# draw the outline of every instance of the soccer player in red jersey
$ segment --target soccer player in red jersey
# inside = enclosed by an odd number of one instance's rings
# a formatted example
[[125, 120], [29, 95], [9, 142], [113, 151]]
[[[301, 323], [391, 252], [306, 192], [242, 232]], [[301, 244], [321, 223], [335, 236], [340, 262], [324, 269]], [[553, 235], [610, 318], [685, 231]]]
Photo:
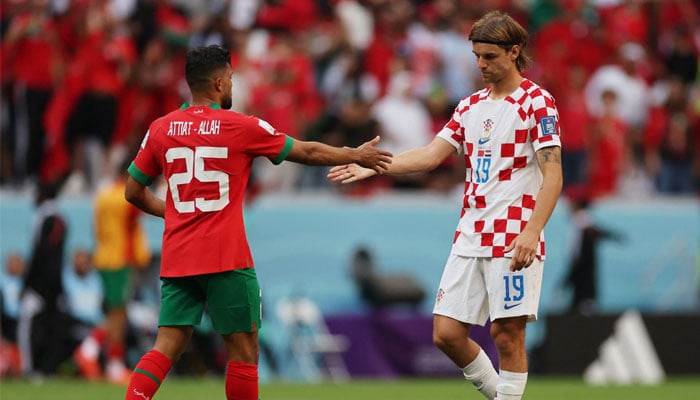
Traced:
[[[146, 212], [164, 218], [161, 271], [162, 287], [159, 328], [153, 349], [143, 356], [135, 367], [126, 394], [126, 400], [151, 399], [174, 362], [179, 359], [193, 331], [193, 326], [199, 324], [206, 303], [216, 331], [223, 336], [228, 356], [225, 386], [226, 395], [229, 400], [258, 400], [258, 331], [261, 325], [260, 290], [246, 237], [243, 219], [243, 201], [253, 159], [262, 155], [277, 164], [285, 160], [312, 165], [333, 165], [357, 163], [381, 174], [391, 162], [391, 153], [376, 148], [378, 137], [356, 148], [337, 148], [320, 143], [296, 140], [278, 131], [265, 121], [227, 110], [232, 106], [232, 71], [229, 51], [219, 46], [192, 48], [186, 55], [185, 76], [192, 95], [192, 102], [154, 121], [143, 139], [139, 152], [130, 167], [125, 192], [126, 199]], [[161, 173], [168, 184], [166, 200], [157, 199], [147, 187]]]
[[[469, 35], [481, 74], [488, 87], [463, 99], [457, 106], [451, 119], [429, 145], [397, 154], [386, 174], [400, 174], [433, 170], [452, 154], [463, 153], [466, 165], [466, 178], [462, 210], [451, 252], [444, 269], [434, 307], [433, 341], [462, 371], [465, 377], [488, 399], [520, 400], [524, 392], [528, 369], [525, 342], [525, 322], [536, 321], [545, 253], [543, 229], [555, 206], [562, 187], [561, 150], [558, 116], [553, 97], [541, 87], [520, 75], [529, 62], [523, 52], [529, 38], [525, 29], [505, 13], [496, 11], [487, 14], [473, 25]], [[469, 338], [471, 324], [484, 325], [490, 316], [491, 332], [498, 352], [500, 372], [496, 372], [490, 360], [477, 343]], [[357, 165], [347, 165], [332, 168], [327, 177], [335, 182], [348, 183], [374, 176], [375, 172]]]

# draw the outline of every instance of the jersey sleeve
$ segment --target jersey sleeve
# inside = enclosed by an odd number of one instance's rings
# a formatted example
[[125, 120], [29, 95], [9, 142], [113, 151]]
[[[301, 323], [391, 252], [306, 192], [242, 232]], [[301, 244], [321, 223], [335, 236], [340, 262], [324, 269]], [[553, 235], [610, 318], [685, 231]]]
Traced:
[[161, 167], [157, 161], [155, 154], [155, 144], [153, 139], [149, 139], [151, 133], [149, 128], [144, 137], [137, 155], [131, 164], [128, 169], [129, 174], [138, 182], [146, 186], [150, 185], [153, 181], [162, 171]]
[[559, 117], [554, 98], [547, 92], [541, 89], [532, 97], [532, 109], [530, 134], [533, 145], [536, 151], [542, 148], [552, 146], [561, 146]]
[[263, 156], [268, 158], [275, 164], [279, 164], [286, 159], [292, 149], [293, 143], [293, 139], [287, 135], [278, 131], [271, 125], [262, 119], [251, 117], [250, 116], [250, 122], [247, 128], [249, 132], [246, 136], [247, 141], [245, 152], [252, 156]]
[[461, 122], [462, 116], [462, 109], [461, 102], [455, 109], [451, 118], [438, 133], [437, 136], [445, 140], [453, 146], [459, 152], [465, 139], [464, 133], [464, 129]]

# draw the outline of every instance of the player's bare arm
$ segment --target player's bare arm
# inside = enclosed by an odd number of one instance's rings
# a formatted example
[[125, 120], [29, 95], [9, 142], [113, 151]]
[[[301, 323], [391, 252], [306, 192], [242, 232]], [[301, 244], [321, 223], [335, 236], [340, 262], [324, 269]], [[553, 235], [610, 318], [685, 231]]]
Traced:
[[530, 266], [535, 258], [540, 234], [551, 215], [555, 207], [561, 191], [563, 183], [561, 164], [561, 148], [557, 146], [549, 146], [536, 151], [537, 162], [543, 176], [543, 182], [539, 192], [533, 213], [525, 228], [506, 248], [506, 252], [513, 252], [511, 262], [511, 270], [516, 271]]
[[[412, 173], [429, 171], [434, 169], [442, 163], [449, 156], [455, 154], [455, 148], [442, 138], [436, 137], [432, 142], [425, 146], [404, 152], [394, 157], [392, 162], [384, 173], [392, 175], [398, 175]], [[349, 164], [335, 167], [331, 169], [327, 177], [331, 182], [346, 184], [365, 179], [370, 177], [376, 175], [375, 171], [367, 169], [355, 164]]]
[[286, 159], [292, 161], [310, 165], [332, 165], [356, 163], [363, 167], [365, 167], [376, 173], [384, 173], [392, 162], [392, 156], [391, 152], [377, 148], [376, 145], [380, 142], [380, 137], [378, 136], [373, 139], [364, 143], [356, 148], [345, 147], [341, 148], [331, 146], [318, 142], [301, 141], [295, 140], [292, 148]]
[[165, 209], [165, 202], [162, 200], [154, 196], [148, 188], [138, 182], [130, 176], [129, 176], [126, 183], [125, 196], [126, 200], [143, 211], [149, 214], [160, 217], [164, 217]]

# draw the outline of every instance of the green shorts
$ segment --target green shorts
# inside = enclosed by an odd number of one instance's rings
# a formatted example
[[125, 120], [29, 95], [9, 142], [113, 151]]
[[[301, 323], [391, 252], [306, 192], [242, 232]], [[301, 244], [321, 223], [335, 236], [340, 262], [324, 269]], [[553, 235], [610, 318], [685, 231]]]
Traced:
[[261, 293], [256, 274], [253, 268], [216, 273], [177, 278], [162, 278], [161, 299], [161, 308], [159, 322], [159, 326], [192, 326], [200, 324], [206, 304], [214, 329], [221, 334], [228, 334], [236, 332], [255, 332], [261, 328]]
[[129, 295], [131, 270], [130, 266], [115, 270], [98, 270], [100, 276], [103, 284], [104, 301], [104, 306], [109, 309], [115, 307], [122, 307], [126, 305]]

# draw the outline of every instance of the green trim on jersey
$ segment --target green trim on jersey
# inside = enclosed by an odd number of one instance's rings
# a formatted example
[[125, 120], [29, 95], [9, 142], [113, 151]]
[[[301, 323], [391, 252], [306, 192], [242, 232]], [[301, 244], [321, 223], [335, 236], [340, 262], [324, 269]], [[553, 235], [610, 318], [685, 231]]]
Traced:
[[154, 179], [143, 172], [132, 162], [128, 168], [128, 172], [136, 181], [145, 186], [148, 186], [152, 184]]
[[279, 154], [272, 160], [273, 164], [277, 165], [284, 161], [291, 151], [294, 141], [290, 136], [287, 136], [283, 147]]
[[[212, 109], [219, 110], [221, 109], [221, 106], [219, 104], [215, 103], [210, 103], [209, 105]], [[184, 110], [192, 105], [186, 102], [180, 106], [180, 110]]]

